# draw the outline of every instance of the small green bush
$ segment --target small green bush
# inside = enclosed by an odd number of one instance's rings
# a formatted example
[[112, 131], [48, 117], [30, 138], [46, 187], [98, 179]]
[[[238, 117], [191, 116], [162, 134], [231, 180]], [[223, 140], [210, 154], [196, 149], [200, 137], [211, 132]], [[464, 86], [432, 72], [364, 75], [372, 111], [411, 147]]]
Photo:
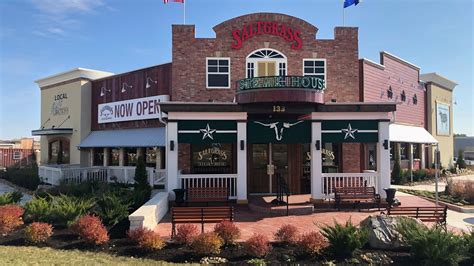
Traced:
[[334, 220], [334, 226], [323, 226], [321, 229], [323, 236], [326, 237], [329, 242], [328, 251], [332, 254], [337, 257], [352, 257], [355, 251], [363, 247], [368, 240], [368, 235], [367, 231], [357, 227], [352, 224], [351, 220], [349, 220], [343, 225], [338, 223]]
[[111, 193], [107, 193], [98, 198], [97, 203], [98, 210], [97, 213], [102, 220], [106, 226], [113, 226], [117, 224], [124, 219], [128, 217], [129, 213], [129, 206], [132, 204], [126, 200], [128, 199], [123, 199]]
[[29, 222], [50, 222], [52, 218], [52, 206], [48, 200], [44, 197], [39, 197], [35, 196], [34, 198], [25, 204], [25, 220]]
[[11, 168], [7, 168], [7, 171], [6, 176], [8, 180], [17, 185], [26, 188], [30, 190], [36, 190], [41, 181], [38, 175], [38, 167], [18, 168], [9, 167]]
[[0, 205], [15, 204], [19, 203], [21, 200], [23, 196], [23, 194], [22, 193], [18, 191], [13, 191], [15, 192], [10, 192], [4, 193], [0, 195]]
[[474, 226], [469, 233], [464, 233], [463, 236], [465, 241], [466, 251], [469, 260], [469, 264], [474, 264]]
[[398, 185], [402, 184], [402, 178], [403, 178], [401, 170], [400, 163], [396, 155], [395, 156], [395, 160], [393, 168], [391, 174], [391, 180], [393, 184], [397, 184]]
[[458, 151], [458, 156], [456, 162], [457, 167], [460, 169], [466, 168], [467, 166], [465, 161], [463, 157], [463, 151], [464, 150], [460, 149]]
[[136, 209], [145, 203], [150, 199], [152, 189], [150, 185], [149, 185], [145, 162], [143, 156], [137, 158], [137, 163], [135, 171], [135, 175], [134, 180], [135, 178], [134, 191], [134, 200], [133, 207]]

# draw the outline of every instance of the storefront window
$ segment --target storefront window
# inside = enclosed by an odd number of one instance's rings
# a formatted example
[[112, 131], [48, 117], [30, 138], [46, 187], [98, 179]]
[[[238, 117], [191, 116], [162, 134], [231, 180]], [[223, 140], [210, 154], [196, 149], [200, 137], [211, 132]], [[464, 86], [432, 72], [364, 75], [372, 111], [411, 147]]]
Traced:
[[420, 144], [413, 144], [413, 158], [416, 159], [420, 159]]
[[409, 150], [408, 145], [410, 144], [404, 143], [400, 143], [400, 159], [403, 160], [408, 160], [409, 158]]
[[376, 154], [377, 147], [376, 149], [377, 145], [376, 143], [367, 143], [367, 169], [370, 170], [376, 170], [376, 163], [377, 153]]
[[302, 194], [311, 193], [311, 159], [310, 144], [301, 144], [303, 153], [302, 156], [302, 165], [301, 186], [300, 191]]
[[395, 154], [394, 156], [395, 148], [395, 144], [391, 142], [390, 145], [390, 160], [395, 160]]
[[335, 173], [340, 172], [340, 155], [341, 147], [342, 147], [340, 143], [323, 143], [322, 152], [322, 167], [323, 173]]
[[69, 141], [66, 139], [55, 139], [51, 141], [50, 141], [48, 145], [48, 163], [55, 164], [69, 164], [70, 160], [70, 152]]
[[94, 150], [93, 157], [94, 155], [93, 164], [95, 166], [103, 166], [104, 162], [104, 149], [102, 148], [95, 148]]
[[118, 148], [113, 148], [112, 150], [111, 148], [110, 159], [110, 165], [113, 166], [118, 166], [119, 164], [120, 153], [120, 149]]
[[127, 166], [135, 166], [137, 162], [138, 157], [137, 156], [137, 148], [125, 148], [125, 160], [124, 165]]
[[218, 143], [212, 143], [214, 144], [202, 145], [191, 145], [192, 156], [191, 169], [192, 174], [227, 174], [236, 172], [235, 167], [236, 163], [235, 160], [236, 156], [234, 155], [235, 149], [233, 145], [229, 143], [222, 144]]

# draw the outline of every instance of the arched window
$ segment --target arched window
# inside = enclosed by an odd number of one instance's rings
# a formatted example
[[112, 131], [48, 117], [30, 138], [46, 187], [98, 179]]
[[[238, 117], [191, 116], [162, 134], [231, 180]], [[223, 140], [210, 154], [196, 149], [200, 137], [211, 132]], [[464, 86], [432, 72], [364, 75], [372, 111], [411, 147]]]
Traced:
[[287, 72], [287, 58], [280, 52], [276, 50], [268, 48], [260, 49], [253, 52], [248, 55], [246, 61], [246, 74], [247, 78], [259, 77], [264, 76], [286, 76]]
[[69, 164], [70, 160], [70, 143], [68, 139], [64, 138], [55, 138], [48, 141], [48, 163], [55, 164]]

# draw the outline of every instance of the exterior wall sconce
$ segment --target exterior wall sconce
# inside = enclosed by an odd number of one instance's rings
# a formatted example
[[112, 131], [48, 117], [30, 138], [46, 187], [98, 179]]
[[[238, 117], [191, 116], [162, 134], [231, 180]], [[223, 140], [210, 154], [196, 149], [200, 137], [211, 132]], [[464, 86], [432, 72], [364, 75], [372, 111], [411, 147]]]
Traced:
[[316, 150], [320, 150], [321, 146], [320, 140], [316, 140], [315, 146]]
[[240, 140], [240, 150], [244, 150], [245, 148], [245, 144], [244, 140]]
[[128, 85], [125, 81], [122, 86], [121, 92], [123, 93], [127, 91], [127, 89], [132, 88], [134, 87], [132, 85]]
[[111, 90], [110, 89], [106, 89], [105, 85], [104, 87], [102, 87], [100, 92], [100, 96], [104, 96], [106, 92], [109, 92], [110, 94]]
[[170, 151], [174, 151], [175, 145], [174, 140], [171, 140], [170, 143]]
[[383, 146], [385, 150], [388, 150], [389, 148], [389, 142], [386, 138], [383, 143]]
[[148, 89], [151, 87], [150, 81], [156, 84], [157, 84], [157, 80], [153, 80], [153, 79], [149, 77], [148, 76], [146, 80], [146, 84], [145, 88]]

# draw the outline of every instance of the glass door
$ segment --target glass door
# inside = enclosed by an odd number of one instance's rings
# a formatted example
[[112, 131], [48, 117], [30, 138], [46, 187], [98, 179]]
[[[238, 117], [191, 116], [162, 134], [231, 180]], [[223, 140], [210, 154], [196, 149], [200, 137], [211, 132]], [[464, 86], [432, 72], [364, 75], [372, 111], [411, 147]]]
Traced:
[[251, 144], [251, 164], [249, 168], [248, 181], [248, 189], [249, 193], [270, 193], [270, 180], [267, 171], [269, 159], [269, 154], [268, 152], [269, 148], [269, 144]]
[[288, 144], [271, 144], [271, 160], [274, 170], [274, 174], [270, 176], [271, 181], [272, 185], [272, 192], [277, 192], [277, 179], [279, 175], [285, 180], [289, 187], [291, 186], [289, 177], [288, 158]]

